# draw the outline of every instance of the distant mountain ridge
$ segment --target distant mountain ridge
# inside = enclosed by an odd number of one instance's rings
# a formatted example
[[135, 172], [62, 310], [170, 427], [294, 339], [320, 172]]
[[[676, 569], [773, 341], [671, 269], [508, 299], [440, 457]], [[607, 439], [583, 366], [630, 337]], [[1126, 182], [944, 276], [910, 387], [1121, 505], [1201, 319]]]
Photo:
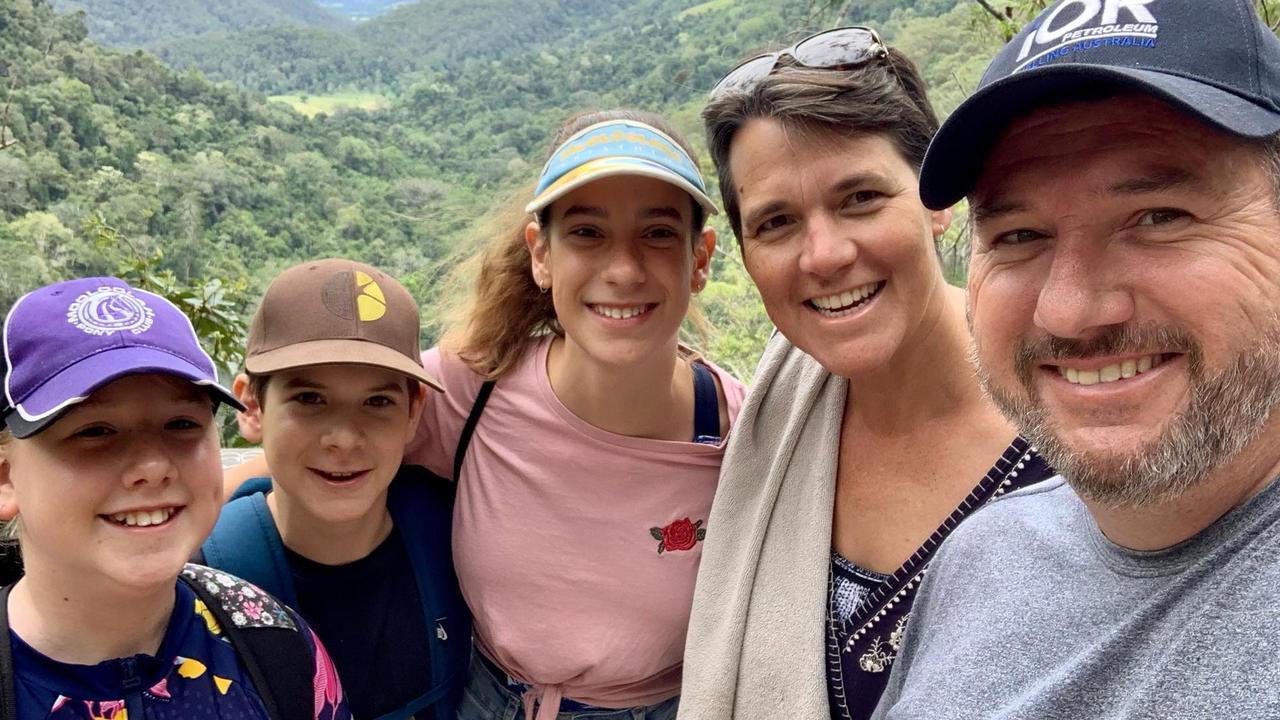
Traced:
[[366, 20], [379, 15], [396, 6], [410, 3], [415, 0], [317, 0], [318, 4], [337, 13], [359, 20]]
[[302, 27], [329, 30], [346, 30], [354, 24], [351, 20], [308, 0], [140, 0], [52, 0], [52, 5], [60, 12], [83, 10], [86, 14], [86, 24], [93, 39], [106, 45], [124, 48], [150, 48], [160, 43], [212, 33], [226, 33], [280, 26]]
[[[639, 0], [424, 0], [394, 7], [383, 14], [341, 33], [316, 27], [284, 26], [212, 34], [195, 38], [178, 36], [152, 45], [149, 49], [173, 68], [195, 67], [214, 81], [229, 81], [241, 87], [273, 94], [296, 92], [324, 93], [343, 86], [395, 91], [405, 75], [416, 71], [453, 72], [469, 61], [498, 61], [545, 47], [575, 47], [616, 30], [636, 26], [637, 10], [653, 4]], [[676, 4], [683, 8], [693, 3], [687, 0]]]

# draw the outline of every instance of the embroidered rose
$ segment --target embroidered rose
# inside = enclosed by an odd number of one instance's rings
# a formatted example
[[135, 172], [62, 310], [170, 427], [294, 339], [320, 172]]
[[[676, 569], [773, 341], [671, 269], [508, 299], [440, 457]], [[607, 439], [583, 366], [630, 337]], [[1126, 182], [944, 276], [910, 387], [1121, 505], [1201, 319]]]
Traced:
[[664, 527], [651, 527], [650, 532], [652, 537], [659, 541], [658, 555], [668, 551], [687, 551], [693, 549], [696, 543], [705, 539], [706, 530], [702, 527], [704, 520], [693, 522], [687, 517], [682, 519], [673, 521]]

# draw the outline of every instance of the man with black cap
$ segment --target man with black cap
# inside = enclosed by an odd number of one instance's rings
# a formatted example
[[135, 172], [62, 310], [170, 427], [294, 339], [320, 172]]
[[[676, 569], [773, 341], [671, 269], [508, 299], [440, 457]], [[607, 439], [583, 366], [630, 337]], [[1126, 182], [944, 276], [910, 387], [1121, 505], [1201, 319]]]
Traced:
[[1280, 717], [1280, 613], [1274, 608], [1280, 573], [1280, 406], [1280, 45], [1245, 0], [1060, 0], [1044, 12], [997, 55], [976, 93], [947, 120], [929, 150], [921, 175], [921, 196], [932, 209], [969, 197], [974, 234], [968, 305], [980, 374], [989, 393], [1064, 477], [994, 502], [958, 529], [932, 563], [877, 718], [1129, 718]]

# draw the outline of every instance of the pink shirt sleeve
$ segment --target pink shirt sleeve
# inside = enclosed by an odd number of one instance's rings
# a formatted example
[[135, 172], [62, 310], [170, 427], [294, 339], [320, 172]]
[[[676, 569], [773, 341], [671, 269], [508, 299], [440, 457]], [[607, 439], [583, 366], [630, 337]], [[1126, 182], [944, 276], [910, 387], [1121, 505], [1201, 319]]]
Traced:
[[442, 393], [428, 389], [423, 414], [414, 437], [406, 448], [404, 463], [423, 466], [435, 474], [452, 479], [454, 456], [462, 429], [484, 379], [455, 356], [445, 354], [436, 346], [422, 353], [424, 369], [438, 380], [445, 389]]

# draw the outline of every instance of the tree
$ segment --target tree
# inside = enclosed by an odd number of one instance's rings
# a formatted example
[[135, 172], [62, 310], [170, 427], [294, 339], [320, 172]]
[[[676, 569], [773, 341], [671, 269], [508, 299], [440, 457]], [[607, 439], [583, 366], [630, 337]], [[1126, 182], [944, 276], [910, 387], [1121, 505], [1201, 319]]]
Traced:
[[[84, 229], [98, 251], [114, 265], [112, 274], [133, 286], [162, 296], [182, 310], [190, 320], [203, 348], [209, 353], [221, 377], [233, 376], [242, 365], [247, 332], [245, 294], [248, 283], [243, 276], [232, 278], [209, 276], [182, 280], [171, 271], [160, 268], [165, 254], [158, 249], [147, 252], [95, 215], [87, 221]], [[233, 424], [222, 428], [224, 441], [236, 436]]]
[[[1010, 40], [1029, 22], [1050, 5], [1052, 0], [971, 0], [982, 10], [982, 16], [990, 29], [1006, 43]], [[1280, 28], [1280, 0], [1253, 0], [1256, 10], [1274, 34]]]
[[11, 120], [13, 95], [17, 87], [17, 74], [12, 74], [6, 95], [3, 110], [0, 110], [0, 152], [18, 143], [17, 140], [11, 136], [9, 129]]
[[[772, 323], [765, 313], [754, 283], [747, 274], [737, 247], [730, 233], [725, 232], [722, 245], [718, 245], [710, 279], [697, 301], [697, 306], [706, 316], [712, 330], [703, 347], [714, 361], [745, 382], [749, 381], [765, 344], [773, 331]], [[696, 336], [690, 339], [696, 344], [700, 344]]]
[[33, 212], [7, 224], [0, 225], [0, 256], [6, 259], [0, 265], [0, 308], [8, 309], [24, 292], [72, 275], [76, 249], [72, 233], [52, 214], [45, 212]]

